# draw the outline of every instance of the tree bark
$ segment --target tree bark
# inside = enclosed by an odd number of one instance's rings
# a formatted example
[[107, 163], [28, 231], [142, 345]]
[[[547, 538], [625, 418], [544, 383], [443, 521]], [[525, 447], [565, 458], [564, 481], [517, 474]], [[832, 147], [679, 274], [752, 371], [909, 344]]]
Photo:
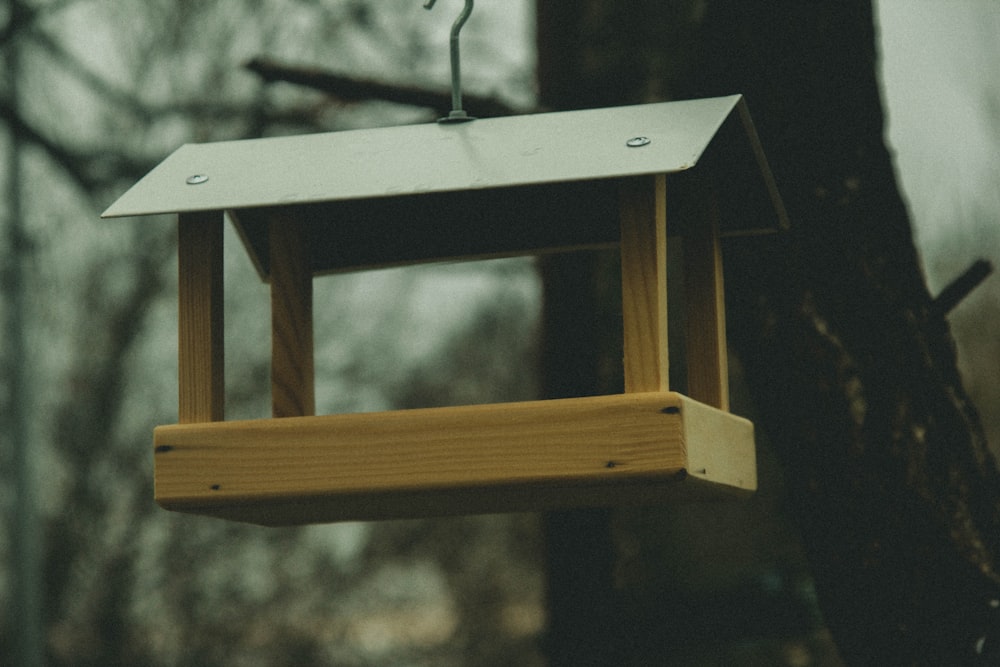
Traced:
[[[845, 661], [853, 665], [974, 665], [1000, 662], [1000, 578], [995, 567], [1000, 548], [1000, 480], [975, 410], [962, 388], [947, 322], [928, 293], [883, 135], [883, 116], [876, 74], [876, 45], [871, 2], [807, 3], [791, 0], [763, 3], [728, 0], [678, 3], [538, 0], [539, 68], [543, 103], [558, 108], [623, 104], [660, 98], [745, 93], [792, 220], [789, 232], [764, 239], [735, 241], [726, 248], [730, 340], [744, 364], [759, 413], [758, 428], [776, 443], [826, 619]], [[678, 24], [689, 27], [695, 37], [677, 38]], [[578, 290], [592, 289], [593, 276], [578, 283]]]
[[851, 664], [997, 664], [1000, 637], [998, 555], [1000, 482], [976, 413], [963, 391], [947, 322], [928, 294], [912, 239], [908, 215], [895, 182], [892, 162], [883, 142], [883, 117], [877, 81], [875, 35], [870, 2], [807, 4], [788, 1], [766, 5], [727, 0], [712, 2], [704, 27], [703, 78], [691, 88], [700, 95], [737, 88], [749, 97], [793, 222], [791, 234], [765, 249], [744, 247], [731, 254], [733, 341], [747, 368], [765, 428], [781, 451], [826, 618], [844, 658]]

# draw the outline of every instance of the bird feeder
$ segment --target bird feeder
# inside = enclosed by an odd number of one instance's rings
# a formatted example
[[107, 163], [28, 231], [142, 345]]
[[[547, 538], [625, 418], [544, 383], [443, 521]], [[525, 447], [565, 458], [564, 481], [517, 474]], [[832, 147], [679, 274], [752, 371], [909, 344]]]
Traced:
[[[614, 108], [182, 146], [104, 212], [105, 217], [179, 215], [179, 423], [160, 426], [154, 432], [155, 500], [167, 509], [270, 525], [662, 502], [676, 497], [748, 494], [756, 485], [753, 425], [729, 412], [720, 235], [750, 233], [784, 225], [784, 212], [744, 102], [738, 96]], [[322, 274], [437, 261], [555, 252], [606, 246], [620, 247], [625, 393], [590, 397], [340, 415], [314, 415], [312, 280]], [[225, 422], [223, 362], [223, 216], [233, 222], [261, 276], [271, 285], [273, 418]], [[666, 260], [667, 232], [682, 239], [688, 378], [684, 395], [668, 388]]]

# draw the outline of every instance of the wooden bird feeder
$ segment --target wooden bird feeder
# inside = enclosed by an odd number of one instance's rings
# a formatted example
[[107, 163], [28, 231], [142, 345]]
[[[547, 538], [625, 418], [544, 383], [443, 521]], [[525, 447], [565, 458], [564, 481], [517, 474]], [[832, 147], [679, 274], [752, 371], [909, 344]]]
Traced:
[[[729, 495], [756, 489], [753, 425], [729, 413], [720, 236], [782, 226], [785, 214], [743, 100], [738, 96], [595, 110], [182, 146], [103, 214], [112, 217], [173, 213], [179, 216], [179, 423], [155, 428], [155, 498], [166, 509], [271, 525], [657, 502], [680, 496]], [[312, 280], [318, 274], [424, 262], [562, 251], [612, 245], [621, 246], [625, 392], [619, 395], [358, 414], [314, 416]], [[225, 421], [223, 361], [223, 216], [234, 222], [254, 263], [271, 288], [273, 419]], [[667, 218], [671, 234], [683, 238], [688, 381], [685, 396], [668, 389], [666, 266]]]

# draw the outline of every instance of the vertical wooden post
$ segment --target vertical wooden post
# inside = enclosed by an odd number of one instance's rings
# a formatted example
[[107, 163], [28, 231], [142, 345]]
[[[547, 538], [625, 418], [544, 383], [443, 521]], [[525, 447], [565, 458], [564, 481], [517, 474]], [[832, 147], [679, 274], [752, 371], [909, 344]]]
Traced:
[[283, 216], [274, 216], [269, 223], [270, 269], [272, 322], [272, 369], [271, 376], [273, 417], [310, 416], [315, 413], [314, 351], [312, 304], [312, 275], [309, 244], [299, 221]]
[[624, 180], [621, 189], [621, 249], [625, 392], [667, 391], [669, 379], [667, 338], [666, 217], [666, 197], [665, 174]]
[[728, 363], [722, 258], [719, 237], [719, 217], [716, 203], [712, 200], [706, 203], [706, 218], [691, 225], [683, 243], [686, 314], [686, 340], [688, 376], [687, 394], [693, 399], [723, 410], [729, 411]]
[[179, 294], [179, 335], [178, 340], [179, 362], [179, 423], [197, 423], [223, 420], [225, 396], [224, 379], [223, 213], [219, 211], [180, 214], [178, 222]]

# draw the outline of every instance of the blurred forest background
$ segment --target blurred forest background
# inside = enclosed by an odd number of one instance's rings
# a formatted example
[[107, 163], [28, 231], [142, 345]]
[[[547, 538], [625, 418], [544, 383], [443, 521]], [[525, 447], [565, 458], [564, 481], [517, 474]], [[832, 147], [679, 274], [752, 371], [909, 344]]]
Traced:
[[[272, 530], [162, 512], [151, 503], [151, 428], [176, 419], [175, 228], [171, 220], [100, 221], [99, 211], [181, 143], [430, 121], [433, 112], [377, 102], [347, 103], [288, 84], [266, 84], [243, 66], [255, 56], [387, 82], [447, 89], [450, 3], [425, 12], [419, 0], [235, 0], [222, 4], [183, 0], [11, 0], [0, 10], [3, 224], [0, 239], [0, 315], [3, 321], [0, 465], [0, 600], [0, 664], [17, 664], [17, 646], [43, 646], [47, 665], [543, 665], [546, 621], [542, 531], [536, 515], [510, 515]], [[327, 413], [535, 398], [541, 287], [532, 258], [332, 276], [315, 282], [317, 410]], [[980, 257], [1000, 264], [1000, 45], [1000, 8], [991, 0], [944, 3], [880, 0], [878, 8], [889, 130], [933, 294]], [[749, 590], [757, 606], [778, 591], [799, 603], [793, 637], [740, 637], [736, 647], [681, 651], [675, 664], [838, 664], [810, 607], [809, 583], [777, 490], [768, 487], [733, 522], [730, 541], [663, 547], [663, 569], [692, 599]], [[533, 1], [482, 1], [462, 34], [466, 89], [526, 110], [535, 106]], [[233, 233], [227, 239], [227, 415], [245, 418], [268, 415], [268, 296]], [[967, 388], [980, 408], [994, 449], [1000, 444], [1000, 283], [993, 277], [951, 313]], [[663, 542], [684, 542], [684, 519], [649, 514], [669, 527]]]

